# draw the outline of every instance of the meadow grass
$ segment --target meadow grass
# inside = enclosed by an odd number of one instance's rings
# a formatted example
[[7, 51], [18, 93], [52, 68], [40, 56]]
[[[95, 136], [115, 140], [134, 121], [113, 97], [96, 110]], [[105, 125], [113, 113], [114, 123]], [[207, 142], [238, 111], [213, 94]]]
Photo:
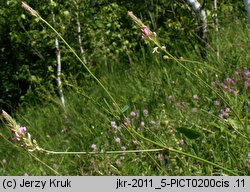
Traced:
[[[132, 58], [133, 63], [129, 65], [125, 63], [110, 63], [112, 70], [104, 66], [97, 71], [95, 78], [102, 83], [102, 87], [94, 80], [85, 80], [79, 85], [73, 83], [65, 85], [65, 109], [61, 106], [59, 98], [53, 98], [43, 104], [34, 105], [24, 104], [19, 108], [14, 117], [20, 125], [26, 126], [28, 130], [37, 141], [39, 146], [49, 151], [66, 152], [90, 152], [86, 154], [50, 154], [35, 152], [29, 152], [8, 142], [3, 138], [11, 138], [10, 134], [1, 125], [1, 135], [0, 150], [1, 154], [0, 165], [0, 175], [22, 175], [26, 173], [30, 175], [234, 175], [249, 175], [250, 171], [246, 156], [250, 153], [249, 142], [250, 125], [249, 120], [249, 68], [249, 40], [250, 36], [249, 30], [238, 23], [226, 25], [221, 29], [220, 46], [220, 57], [218, 58], [213, 50], [208, 48], [207, 53], [207, 58], [202, 60], [192, 51], [181, 59], [169, 57], [165, 60], [164, 53], [152, 53], [152, 47], [144, 45]], [[180, 66], [179, 62], [213, 88], [213, 90], [207, 87], [191, 73]], [[224, 168], [222, 169], [204, 161], [212, 162]], [[111, 154], [104, 153], [105, 151], [115, 151]], [[119, 103], [119, 109], [113, 102]], [[152, 149], [160, 149], [156, 151], [149, 151]], [[107, 90], [112, 97], [108, 97]], [[198, 158], [205, 160], [201, 162]]]

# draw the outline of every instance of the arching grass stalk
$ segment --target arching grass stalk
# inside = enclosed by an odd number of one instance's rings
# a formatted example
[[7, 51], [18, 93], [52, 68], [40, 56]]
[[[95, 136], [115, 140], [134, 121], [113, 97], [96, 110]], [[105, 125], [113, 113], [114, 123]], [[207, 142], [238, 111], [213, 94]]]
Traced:
[[163, 148], [155, 149], [138, 150], [134, 150], [118, 151], [100, 151], [84, 152], [85, 151], [81, 152], [70, 152], [66, 151], [66, 152], [53, 151], [47, 150], [40, 148], [40, 151], [43, 152], [47, 153], [48, 154], [65, 155], [92, 155], [109, 154], [121, 154], [134, 153], [151, 152], [155, 152], [162, 151], [167, 150]]
[[117, 103], [111, 94], [101, 82], [91, 71], [83, 60], [79, 57], [75, 51], [66, 41], [54, 27], [52, 26], [38, 14], [38, 12], [33, 9], [26, 3], [22, 1], [21, 0], [22, 6], [25, 10], [26, 10], [33, 16], [37, 18], [43, 22], [56, 33], [56, 34], [70, 50], [78, 60], [84, 67], [87, 71], [97, 82], [103, 89], [104, 90], [115, 105], [120, 112], [121, 110]]
[[[117, 110], [119, 114], [123, 112], [113, 97], [103, 84], [100, 81], [91, 71], [84, 62], [77, 54], [74, 50], [65, 40], [57, 31], [54, 27], [53, 27], [45, 20], [38, 14], [38, 12], [33, 9], [27, 4], [25, 2], [21, 1], [22, 5], [22, 7], [26, 10], [33, 16], [34, 16], [43, 22], [57, 34], [57, 35], [63, 42], [71, 51], [84, 67], [88, 72], [97, 82], [103, 89], [107, 94], [115, 105]], [[148, 154], [151, 158], [152, 160], [156, 162], [151, 156], [152, 155]], [[87, 154], [85, 153], [83, 152], [83, 154]], [[51, 150], [50, 153], [52, 152]], [[139, 22], [138, 24], [140, 24]], [[60, 151], [59, 153], [61, 153]], [[55, 154], [54, 152], [53, 154]], [[146, 150], [145, 151], [146, 153]]]
[[[60, 151], [53, 151], [44, 149], [40, 147], [35, 149], [35, 150], [48, 154], [65, 155], [92, 155], [109, 154], [119, 154], [134, 153], [151, 152], [157, 152], [167, 150], [163, 148], [148, 149], [144, 150], [135, 150], [117, 151], [96, 151], [88, 152], [84, 151], [80, 152]], [[0, 133], [0, 137], [2, 137], [5, 141], [11, 145], [16, 148], [20, 148], [20, 146], [15, 144], [7, 139], [5, 136]], [[42, 164], [45, 164], [43, 161]], [[36, 157], [34, 156], [33, 156], [34, 158]], [[39, 160], [40, 162], [42, 161], [40, 160]]]
[[[227, 101], [211, 86], [198, 75], [190, 69], [183, 64], [182, 64], [180, 60], [176, 58], [166, 50], [166, 48], [160, 44], [156, 35], [156, 33], [152, 32], [147, 26], [143, 24], [141, 20], [136, 17], [131, 11], [128, 11], [128, 16], [137, 24], [140, 29], [142, 34], [142, 38], [144, 39], [152, 42], [168, 56], [172, 59], [179, 65], [195, 77], [201, 82], [208, 88], [210, 89], [224, 102], [232, 111], [241, 124], [243, 128], [245, 127], [244, 123], [243, 123], [238, 115], [234, 109], [228, 101]], [[235, 128], [233, 127], [232, 127], [236, 133], [243, 137], [245, 139], [249, 142], [250, 142], [249, 137], [248, 137]]]

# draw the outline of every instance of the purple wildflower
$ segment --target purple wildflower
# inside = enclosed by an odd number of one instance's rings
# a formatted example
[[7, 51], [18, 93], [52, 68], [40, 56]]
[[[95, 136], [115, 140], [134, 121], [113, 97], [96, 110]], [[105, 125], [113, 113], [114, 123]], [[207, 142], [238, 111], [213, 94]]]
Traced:
[[118, 128], [115, 121], [111, 121], [111, 127], [115, 129], [119, 129]]
[[136, 114], [133, 110], [130, 114], [131, 117], [135, 117], [136, 115]]
[[230, 115], [228, 113], [230, 112], [230, 108], [225, 108], [227, 109], [221, 109], [221, 113], [219, 115], [220, 118], [226, 118]]
[[152, 126], [156, 124], [156, 122], [152, 120], [150, 121], [150, 125], [152, 125]]
[[195, 113], [199, 110], [196, 108], [192, 108], [192, 112]]
[[116, 122], [115, 121], [111, 121], [111, 127], [112, 127], [116, 126]]
[[183, 139], [180, 139], [179, 142], [180, 145], [184, 145], [185, 144]]
[[215, 106], [220, 106], [220, 102], [217, 100], [215, 100], [214, 103]]
[[122, 146], [121, 149], [122, 151], [126, 151], [126, 147], [124, 146]]
[[211, 82], [211, 86], [216, 90], [217, 90], [217, 86], [215, 82]]
[[221, 87], [226, 91], [229, 89], [228, 86], [223, 83], [221, 83]]
[[117, 137], [115, 138], [115, 142], [120, 143], [120, 139], [121, 138]]
[[146, 116], [148, 116], [148, 110], [146, 109], [143, 110], [143, 115]]
[[169, 95], [168, 98], [169, 101], [172, 101], [173, 100], [173, 96], [171, 95]]
[[244, 89], [247, 90], [250, 85], [250, 78], [246, 78], [244, 84]]
[[152, 33], [148, 27], [144, 25], [144, 26], [141, 27], [142, 38], [144, 39], [148, 38], [151, 34], [152, 36]]
[[225, 79], [225, 82], [231, 84], [235, 84], [234, 80], [232, 78], [228, 77]]
[[94, 151], [95, 150], [97, 149], [96, 144], [92, 144], [91, 147]]
[[24, 135], [26, 131], [26, 127], [20, 127], [19, 129], [19, 133], [22, 135]]
[[13, 142], [16, 142], [17, 141], [17, 137], [15, 135], [12, 139]]
[[235, 76], [236, 75], [240, 75], [240, 72], [238, 71], [234, 71]]
[[247, 162], [250, 163], [250, 152], [247, 157]]
[[193, 99], [196, 100], [198, 100], [198, 96], [197, 95], [193, 95]]
[[243, 71], [242, 74], [244, 76], [248, 76], [250, 74], [249, 70], [245, 70], [247, 71]]
[[145, 122], [142, 121], [141, 124], [142, 128], [143, 127], [145, 126]]
[[136, 146], [138, 145], [138, 142], [135, 140], [134, 141], [133, 139], [132, 144]]

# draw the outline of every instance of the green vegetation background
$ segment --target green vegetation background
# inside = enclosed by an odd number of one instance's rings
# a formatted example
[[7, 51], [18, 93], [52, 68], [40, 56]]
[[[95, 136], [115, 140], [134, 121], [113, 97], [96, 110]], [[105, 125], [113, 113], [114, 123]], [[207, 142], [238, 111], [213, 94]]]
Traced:
[[[219, 57], [217, 57], [213, 18], [213, 7], [211, 2], [206, 3], [205, 10], [207, 11], [209, 43], [206, 59], [200, 57], [199, 42], [196, 35], [197, 17], [185, 1], [110, 1], [78, 0], [80, 21], [82, 29], [81, 35], [84, 51], [84, 55], [91, 70], [110, 92], [120, 106], [124, 107], [124, 115], [131, 118], [134, 128], [142, 135], [156, 142], [205, 159], [218, 164], [240, 175], [250, 175], [250, 167], [246, 157], [250, 153], [249, 138], [250, 129], [249, 118], [249, 84], [250, 40], [250, 33], [243, 1], [220, 1], [218, 8], [219, 32]], [[0, 108], [10, 113], [21, 125], [25, 126], [42, 148], [55, 151], [92, 151], [91, 145], [95, 144], [98, 151], [115, 151], [158, 148], [152, 144], [138, 138], [124, 129], [117, 131], [110, 125], [114, 120], [118, 126], [122, 124], [123, 119], [116, 118], [112, 113], [112, 103], [106, 94], [65, 46], [61, 41], [63, 91], [65, 96], [65, 109], [61, 105], [57, 90], [56, 74], [57, 66], [53, 32], [46, 26], [29, 15], [16, 0], [5, 0], [0, 3]], [[0, 175], [53, 175], [57, 174], [64, 175], [228, 175], [224, 171], [191, 158], [168, 151], [158, 152], [100, 155], [52, 155], [27, 152], [20, 148], [15, 148], [1, 138], [0, 143]], [[72, 1], [55, 1], [54, 5], [48, 2], [27, 0], [30, 6], [39, 12], [42, 17], [52, 24], [51, 9], [55, 13], [56, 21], [55, 27], [71, 46], [80, 54], [79, 48], [76, 18], [77, 9]], [[133, 11], [151, 30], [156, 32], [159, 39], [169, 52], [209, 84], [215, 82], [218, 86], [219, 91], [232, 106], [227, 106], [210, 90], [171, 59], [163, 59], [164, 53], [152, 53], [154, 47], [141, 39], [140, 31], [127, 16], [127, 11]], [[240, 93], [231, 93], [220, 87], [228, 76], [236, 82], [230, 85], [231, 89]], [[11, 136], [1, 123], [0, 132], [11, 140]], [[230, 111], [222, 117], [228, 107], [233, 107], [240, 120]], [[235, 134], [234, 128], [243, 133], [248, 139]], [[145, 108], [150, 112], [146, 117], [142, 112]], [[131, 110], [136, 112], [136, 117], [130, 117]], [[245, 77], [236, 73], [246, 73]], [[120, 137], [120, 143], [115, 139]]]

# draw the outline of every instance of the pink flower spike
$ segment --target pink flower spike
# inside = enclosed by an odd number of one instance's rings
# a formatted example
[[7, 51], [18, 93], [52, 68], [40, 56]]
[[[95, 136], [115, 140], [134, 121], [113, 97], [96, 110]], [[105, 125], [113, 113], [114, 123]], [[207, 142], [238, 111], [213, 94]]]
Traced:
[[147, 26], [143, 25], [141, 26], [141, 30], [142, 38], [145, 39], [151, 39], [151, 38], [156, 36], [156, 33], [155, 33], [151, 31], [150, 30]]
[[19, 129], [19, 133], [23, 135], [24, 135], [26, 131], [26, 127], [20, 127]]
[[144, 38], [148, 37], [148, 35], [152, 32], [145, 26], [144, 25], [141, 29], [142, 35], [143, 40]]

